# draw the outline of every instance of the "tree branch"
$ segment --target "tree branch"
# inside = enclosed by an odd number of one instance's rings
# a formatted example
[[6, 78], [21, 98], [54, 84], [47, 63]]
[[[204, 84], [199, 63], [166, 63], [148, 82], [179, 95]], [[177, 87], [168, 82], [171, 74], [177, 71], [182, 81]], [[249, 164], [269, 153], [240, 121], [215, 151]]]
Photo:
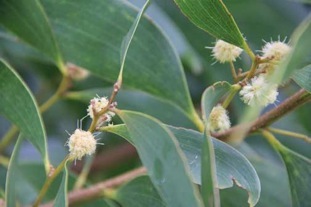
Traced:
[[[146, 174], [147, 171], [145, 167], [141, 167], [125, 173], [116, 177], [110, 179], [103, 182], [98, 183], [88, 188], [76, 190], [69, 193], [68, 197], [69, 205], [72, 205], [92, 200], [94, 199], [103, 197], [105, 190], [107, 190], [118, 187], [119, 186], [126, 182], [131, 180], [139, 176]], [[53, 202], [51, 202], [44, 205], [41, 205], [41, 207], [53, 207]]]
[[[306, 91], [307, 90], [301, 89], [293, 95], [292, 96], [288, 98], [279, 105], [273, 109], [267, 112], [258, 118], [253, 122], [251, 123], [248, 132], [247, 130], [247, 134], [255, 132], [259, 129], [264, 128], [270, 125], [274, 122], [276, 121], [286, 114], [301, 106], [311, 100], [311, 94]], [[229, 130], [222, 133], [213, 133], [212, 136], [216, 138], [220, 139], [224, 141], [228, 141], [230, 139], [230, 135], [235, 134], [244, 127], [245, 127], [245, 124], [241, 124], [236, 126], [235, 126], [230, 129]]]

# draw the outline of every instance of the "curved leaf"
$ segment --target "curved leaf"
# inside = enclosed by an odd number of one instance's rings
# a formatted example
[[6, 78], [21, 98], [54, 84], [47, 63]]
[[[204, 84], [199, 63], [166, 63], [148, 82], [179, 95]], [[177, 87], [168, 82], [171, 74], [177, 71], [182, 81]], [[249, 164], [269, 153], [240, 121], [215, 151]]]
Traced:
[[123, 207], [164, 207], [166, 206], [164, 202], [159, 195], [148, 176], [140, 176], [142, 177], [138, 177], [122, 186], [117, 192], [116, 199]]
[[27, 139], [38, 149], [42, 156], [45, 164], [46, 169], [47, 173], [49, 169], [49, 161], [48, 157], [46, 139], [46, 135], [45, 131], [39, 111], [35, 100], [30, 91], [26, 85], [16, 72], [8, 65], [4, 62], [0, 60], [0, 113], [9, 119], [14, 124], [17, 126], [25, 137]]
[[17, 35], [23, 40], [42, 51], [52, 58], [60, 67], [62, 70], [62, 60], [60, 52], [58, 48], [47, 18], [45, 13], [43, 9], [38, 0], [30, 0], [26, 1], [20, 0], [0, 0], [0, 24], [2, 24]]
[[54, 206], [61, 207], [67, 207], [68, 205], [67, 191], [68, 187], [68, 176], [67, 161], [64, 166], [63, 173], [63, 175], [61, 183], [59, 187], [59, 189], [54, 202]]
[[[218, 188], [223, 189], [233, 187], [234, 182], [244, 189], [248, 191], [249, 196], [248, 201], [250, 204], [255, 205], [259, 200], [261, 188], [258, 176], [255, 170], [249, 161], [239, 152], [230, 146], [216, 139], [212, 138], [214, 148], [217, 173], [217, 180]], [[203, 142], [203, 134], [193, 130], [172, 127], [170, 126], [167, 128], [174, 134], [178, 141], [180, 146], [187, 158], [194, 183], [201, 184], [201, 150]], [[132, 139], [125, 125], [116, 125], [102, 128], [103, 131], [114, 133], [126, 139], [130, 142], [133, 143]]]
[[[147, 169], [150, 177], [155, 187], [168, 206], [195, 207], [203, 206], [199, 197], [199, 193], [191, 181], [188, 173], [188, 169], [185, 163], [182, 151], [179, 147], [175, 137], [166, 127], [152, 117], [139, 113], [127, 111], [119, 111], [118, 109], [117, 113], [125, 123], [129, 134], [137, 150], [144, 165]], [[183, 199], [179, 198], [184, 195]]]
[[301, 69], [296, 71], [292, 77], [295, 82], [301, 87], [308, 91], [310, 94], [311, 92], [311, 65], [309, 65]]
[[220, 204], [219, 189], [217, 189], [217, 180], [216, 171], [215, 154], [214, 147], [212, 142], [212, 138], [207, 134], [205, 129], [205, 132], [203, 138], [201, 161], [201, 192], [203, 200], [205, 207], [220, 207]]
[[216, 82], [216, 83], [209, 87], [203, 92], [202, 97], [201, 105], [203, 117], [203, 120], [207, 121], [211, 111], [216, 104], [219, 103], [220, 99], [230, 91], [231, 87], [231, 85], [227, 82]]
[[311, 190], [311, 160], [291, 150], [284, 146], [276, 139], [271, 137], [269, 137], [267, 135], [268, 140], [275, 150], [279, 153], [282, 158], [287, 170], [292, 198], [293, 207], [298, 207], [309, 206], [311, 205], [311, 201], [309, 198], [309, 193]]
[[221, 39], [227, 42], [235, 45], [244, 49], [247, 45], [241, 33], [232, 16], [224, 4], [221, 0], [193, 0], [189, 1], [181, 0], [174, 0], [184, 14], [197, 26], [202, 29], [214, 36], [218, 39]]
[[23, 139], [22, 135], [20, 135], [14, 147], [14, 149], [10, 159], [10, 162], [8, 168], [6, 180], [5, 195], [6, 206], [16, 206], [17, 196], [16, 197], [17, 183], [17, 178], [19, 175], [19, 167], [18, 158], [22, 141], [23, 141]]

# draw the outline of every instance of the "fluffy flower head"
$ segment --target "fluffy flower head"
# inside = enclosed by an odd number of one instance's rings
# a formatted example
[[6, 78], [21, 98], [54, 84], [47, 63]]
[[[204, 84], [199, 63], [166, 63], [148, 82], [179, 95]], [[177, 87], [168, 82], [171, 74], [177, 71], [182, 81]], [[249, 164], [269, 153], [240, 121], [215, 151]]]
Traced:
[[290, 52], [291, 48], [289, 45], [284, 42], [280, 41], [270, 41], [272, 42], [267, 42], [262, 49], [263, 56], [261, 57], [266, 58], [273, 58], [273, 60], [278, 61], [279, 61]]
[[235, 61], [238, 56], [239, 58], [239, 56], [243, 50], [242, 49], [238, 47], [228, 43], [222, 40], [218, 40], [212, 50], [214, 58], [221, 63], [233, 61]]
[[105, 106], [106, 108], [109, 102], [107, 98], [108, 97], [96, 97], [92, 99], [91, 98], [90, 105], [88, 107], [87, 111], [89, 116], [92, 118], [94, 118], [94, 110], [97, 113], [101, 111]]
[[72, 134], [67, 142], [67, 144], [69, 147], [70, 156], [71, 158], [81, 160], [82, 157], [86, 155], [90, 155], [94, 153], [96, 149], [96, 140], [92, 134], [88, 131], [84, 131], [80, 129], [76, 129], [74, 133]]
[[212, 132], [221, 132], [225, 131], [229, 129], [231, 125], [228, 115], [227, 111], [220, 105], [218, 105], [214, 107], [211, 112], [207, 123], [208, 130]]
[[267, 105], [275, 102], [278, 94], [277, 90], [277, 86], [276, 84], [272, 85], [269, 85], [266, 79], [266, 75], [260, 75], [251, 79], [251, 82], [244, 86], [240, 92], [240, 95], [243, 102], [251, 106], [267, 106]]

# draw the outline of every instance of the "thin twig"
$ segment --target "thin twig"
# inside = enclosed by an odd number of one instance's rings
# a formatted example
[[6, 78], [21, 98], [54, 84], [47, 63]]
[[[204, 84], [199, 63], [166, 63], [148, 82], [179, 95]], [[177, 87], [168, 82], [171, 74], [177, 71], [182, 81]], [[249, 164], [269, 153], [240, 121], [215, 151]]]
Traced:
[[[273, 109], [264, 114], [255, 120], [254, 122], [250, 123], [250, 127], [248, 131], [248, 133], [256, 132], [259, 129], [264, 128], [270, 125], [288, 113], [292, 111], [298, 107], [303, 105], [311, 100], [311, 94], [306, 91], [303, 89], [301, 89], [293, 95], [292, 96], [288, 98], [279, 105]], [[243, 124], [242, 124], [235, 126], [230, 129], [229, 130], [222, 133], [215, 133], [211, 135], [224, 141], [228, 141], [228, 140], [232, 134], [236, 134], [243, 126]]]
[[[115, 188], [139, 176], [146, 174], [147, 171], [145, 167], [141, 167], [125, 173], [116, 177], [110, 179], [103, 182], [98, 183], [88, 188], [76, 190], [69, 193], [68, 196], [69, 205], [73, 205], [75, 204], [84, 202], [103, 197], [104, 194], [105, 196], [105, 190], [110, 190]], [[42, 207], [53, 207], [53, 203], [51, 202], [41, 206]]]
[[305, 141], [306, 142], [311, 143], [311, 138], [306, 135], [290, 131], [286, 130], [279, 129], [270, 127], [266, 129], [269, 131], [277, 134], [278, 134], [291, 137], [300, 139]]

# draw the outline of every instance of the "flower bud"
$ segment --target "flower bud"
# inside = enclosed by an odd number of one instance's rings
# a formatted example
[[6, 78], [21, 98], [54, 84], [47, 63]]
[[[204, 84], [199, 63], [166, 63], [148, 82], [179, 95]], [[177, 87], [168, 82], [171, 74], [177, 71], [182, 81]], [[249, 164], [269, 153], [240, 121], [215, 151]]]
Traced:
[[268, 58], [269, 60], [270, 58], [273, 63], [266, 63], [260, 64], [258, 69], [269, 73], [273, 72], [276, 66], [276, 62], [277, 63], [283, 59], [291, 50], [291, 47], [287, 44], [283, 42], [279, 41], [272, 41], [270, 42], [266, 42], [266, 43], [262, 49], [262, 58], [264, 59]]
[[218, 105], [214, 107], [213, 108], [210, 114], [207, 124], [207, 129], [212, 132], [214, 133], [217, 132], [221, 132], [225, 131], [229, 129], [231, 125], [226, 109], [221, 106], [222, 105]]
[[92, 99], [91, 98], [90, 105], [88, 107], [87, 111], [89, 116], [93, 119], [94, 117], [94, 112], [97, 113], [99, 112], [109, 104], [109, 99], [108, 101], [107, 97], [96, 97]]
[[69, 77], [70, 77], [74, 80], [75, 80], [79, 81], [84, 79], [88, 77], [89, 76], [89, 72], [86, 70], [71, 63], [68, 63], [66, 64], [67, 68]]

